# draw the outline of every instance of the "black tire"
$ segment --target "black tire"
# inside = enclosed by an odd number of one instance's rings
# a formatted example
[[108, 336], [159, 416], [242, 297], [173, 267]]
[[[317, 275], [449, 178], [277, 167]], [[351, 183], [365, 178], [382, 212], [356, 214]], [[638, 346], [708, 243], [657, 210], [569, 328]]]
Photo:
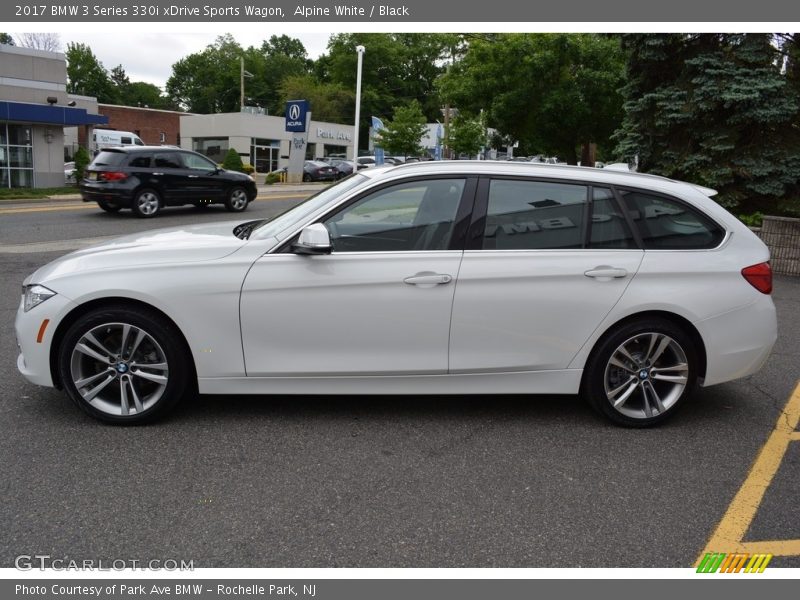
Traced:
[[118, 212], [121, 208], [118, 204], [111, 202], [103, 200], [98, 200], [97, 203], [100, 208], [105, 211], [110, 213], [114, 213]]
[[304, 174], [302, 179], [304, 183], [305, 182], [311, 182], [312, 180], [310, 175], [308, 174]]
[[698, 358], [692, 337], [682, 328], [669, 320], [655, 317], [629, 321], [601, 338], [587, 362], [581, 388], [581, 394], [595, 410], [616, 424], [631, 427], [647, 427], [655, 425], [672, 416], [693, 392], [697, 382]]
[[[60, 379], [68, 395], [84, 412], [106, 423], [125, 425], [142, 424], [164, 416], [189, 391], [190, 359], [180, 333], [171, 322], [156, 312], [140, 307], [112, 305], [93, 310], [79, 318], [66, 332], [58, 350], [58, 366]], [[108, 361], [99, 359], [109, 355]], [[140, 339], [139, 331], [145, 333]]]
[[131, 205], [131, 209], [136, 216], [142, 218], [151, 218], [156, 216], [160, 211], [162, 207], [162, 200], [160, 195], [155, 189], [146, 188], [137, 192]]
[[245, 189], [239, 186], [235, 186], [229, 190], [228, 194], [225, 201], [225, 209], [231, 212], [241, 212], [245, 210], [249, 204], [249, 200]]

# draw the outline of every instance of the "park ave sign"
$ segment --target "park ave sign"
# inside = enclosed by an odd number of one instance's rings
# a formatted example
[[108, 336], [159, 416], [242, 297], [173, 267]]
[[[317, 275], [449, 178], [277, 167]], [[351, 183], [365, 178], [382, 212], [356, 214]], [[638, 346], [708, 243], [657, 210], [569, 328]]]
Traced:
[[352, 141], [352, 133], [345, 131], [335, 130], [318, 127], [317, 130], [317, 137], [321, 139], [327, 139], [348, 141]]

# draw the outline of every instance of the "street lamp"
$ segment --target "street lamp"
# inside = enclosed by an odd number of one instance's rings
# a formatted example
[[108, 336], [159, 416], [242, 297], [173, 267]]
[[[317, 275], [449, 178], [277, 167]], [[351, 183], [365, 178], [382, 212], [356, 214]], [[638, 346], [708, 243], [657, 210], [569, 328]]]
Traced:
[[357, 159], [358, 154], [359, 132], [360, 111], [361, 91], [362, 68], [363, 56], [365, 51], [365, 47], [361, 45], [356, 46], [357, 58], [357, 78], [356, 93], [355, 116], [355, 120], [353, 142], [353, 173], [356, 173], [358, 168]]
[[245, 77], [253, 79], [254, 75], [244, 69], [244, 58], [240, 56], [240, 110], [244, 108], [245, 98], [244, 83]]

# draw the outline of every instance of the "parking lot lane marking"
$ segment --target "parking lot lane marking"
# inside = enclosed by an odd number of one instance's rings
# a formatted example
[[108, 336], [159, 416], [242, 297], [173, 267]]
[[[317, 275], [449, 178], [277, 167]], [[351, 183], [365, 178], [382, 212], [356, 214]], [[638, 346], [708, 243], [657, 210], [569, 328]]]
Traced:
[[800, 538], [793, 540], [775, 540], [748, 542], [744, 542], [740, 545], [744, 552], [752, 554], [772, 554], [775, 556], [800, 556]]
[[0, 214], [14, 214], [21, 213], [44, 212], [74, 210], [83, 210], [97, 208], [95, 205], [73, 205], [69, 206], [36, 207], [10, 208], [0, 208]]
[[796, 431], [790, 435], [790, 440], [793, 441], [800, 441], [800, 432]]
[[761, 449], [744, 482], [734, 497], [725, 514], [695, 562], [699, 563], [707, 552], [755, 552], [754, 548], [758, 548], [758, 552], [784, 556], [800, 555], [800, 540], [785, 540], [744, 542], [743, 539], [753, 520], [768, 488], [781, 463], [790, 443], [797, 440], [797, 426], [800, 421], [800, 383], [798, 383], [778, 419], [775, 427]]

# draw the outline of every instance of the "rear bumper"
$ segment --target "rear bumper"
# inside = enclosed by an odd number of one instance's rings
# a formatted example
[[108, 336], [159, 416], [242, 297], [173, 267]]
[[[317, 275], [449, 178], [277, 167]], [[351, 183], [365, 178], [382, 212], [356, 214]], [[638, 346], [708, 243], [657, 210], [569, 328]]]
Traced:
[[763, 295], [750, 305], [694, 323], [706, 344], [707, 366], [703, 386], [709, 386], [744, 377], [758, 372], [768, 357], [777, 339], [777, 322], [774, 304], [770, 296]]
[[122, 207], [130, 207], [132, 200], [132, 193], [126, 190], [112, 189], [105, 189], [101, 186], [93, 187], [82, 184], [80, 188], [81, 197], [84, 202], [96, 202], [101, 201], [112, 202]]

